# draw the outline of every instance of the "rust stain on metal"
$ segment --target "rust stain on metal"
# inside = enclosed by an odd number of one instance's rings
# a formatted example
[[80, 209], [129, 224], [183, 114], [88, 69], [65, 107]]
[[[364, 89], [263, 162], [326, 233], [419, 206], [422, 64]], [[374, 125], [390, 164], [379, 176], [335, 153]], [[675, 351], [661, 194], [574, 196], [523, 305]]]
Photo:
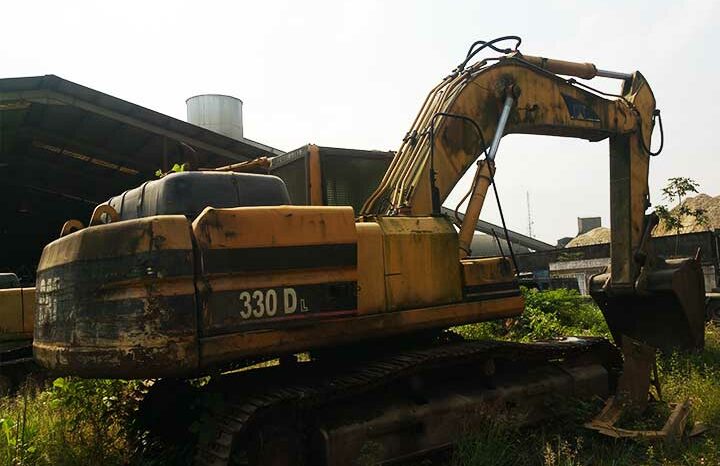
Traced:
[[617, 438], [640, 439], [650, 441], [657, 441], [674, 442], [679, 440], [683, 435], [691, 409], [691, 403], [689, 399], [681, 403], [671, 404], [672, 412], [661, 430], [638, 430], [624, 429], [614, 425], [621, 416], [624, 409], [614, 396], [608, 400], [602, 412], [592, 421], [584, 426], [610, 437]]
[[585, 427], [610, 437], [640, 439], [651, 441], [675, 441], [682, 437], [691, 409], [691, 404], [689, 400], [675, 404], [670, 404], [672, 412], [661, 430], [635, 430], [622, 428], [615, 425], [626, 411], [643, 412], [647, 406], [651, 377], [655, 364], [656, 349], [623, 335], [623, 354], [624, 358], [623, 373], [620, 378], [616, 395], [608, 399], [601, 412], [589, 422], [585, 424]]

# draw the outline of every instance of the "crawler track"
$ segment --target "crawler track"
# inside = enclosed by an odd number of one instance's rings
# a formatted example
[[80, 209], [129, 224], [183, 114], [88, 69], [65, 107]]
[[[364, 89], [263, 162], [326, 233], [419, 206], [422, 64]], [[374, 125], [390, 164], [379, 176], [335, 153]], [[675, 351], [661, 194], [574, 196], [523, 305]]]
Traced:
[[[227, 376], [206, 388], [224, 399], [223, 408], [212, 416], [216, 431], [212, 441], [199, 445], [195, 457], [195, 464], [205, 466], [226, 466], [232, 464], [264, 464], [252, 450], [258, 448], [258, 437], [256, 433], [283, 423], [300, 432], [305, 419], [339, 404], [351, 404], [364, 395], [386, 389], [395, 383], [440, 371], [446, 376], [457, 376], [470, 368], [486, 367], [499, 372], [510, 363], [515, 369], [560, 361], [571, 361], [575, 365], [600, 364], [608, 370], [610, 384], [615, 382], [621, 363], [619, 352], [607, 340], [591, 338], [526, 344], [497, 341], [487, 341], [452, 343], [401, 352], [366, 360], [356, 360], [340, 365], [337, 361], [301, 363], [287, 367], [280, 366]], [[291, 455], [304, 455], [303, 446], [307, 439], [302, 439], [293, 445], [284, 445]], [[291, 460], [293, 464], [303, 464], [300, 458]]]

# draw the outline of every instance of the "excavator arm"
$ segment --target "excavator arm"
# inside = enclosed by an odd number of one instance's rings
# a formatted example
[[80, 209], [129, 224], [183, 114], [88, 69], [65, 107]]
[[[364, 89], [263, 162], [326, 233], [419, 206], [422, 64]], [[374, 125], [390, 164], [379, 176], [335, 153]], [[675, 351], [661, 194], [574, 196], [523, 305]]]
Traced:
[[[621, 99], [607, 100], [521, 58], [508, 57], [491, 66], [483, 66], [482, 62], [462, 73], [454, 73], [432, 90], [387, 173], [377, 190], [362, 209], [364, 214], [390, 214], [404, 212], [413, 215], [423, 215], [432, 213], [429, 179], [429, 172], [433, 163], [440, 200], [444, 200], [465, 172], [488, 146], [495, 134], [500, 116], [507, 97], [512, 98], [511, 108], [503, 134], [520, 133], [572, 137], [597, 141], [618, 135], [637, 136], [636, 129], [645, 116], [645, 137], [649, 138], [655, 101], [649, 86], [640, 73], [636, 73]], [[429, 143], [431, 122], [434, 126], [433, 161]], [[638, 146], [638, 158], [647, 162], [647, 154]], [[464, 117], [476, 122], [480, 135], [467, 120], [456, 116]]]
[[[608, 139], [610, 160], [611, 270], [595, 288], [594, 296], [605, 311], [609, 295], [616, 301], [606, 315], [617, 340], [623, 332], [661, 347], [696, 347], [702, 345], [702, 315], [699, 303], [703, 288], [699, 265], [682, 262], [681, 271], [650, 255], [648, 240], [656, 220], [645, 212], [650, 207], [648, 183], [651, 138], [656, 114], [655, 99], [648, 83], [640, 72], [629, 74], [603, 71], [588, 63], [575, 63], [522, 55], [517, 50], [492, 62], [485, 59], [467, 68], [459, 67], [431, 91], [380, 185], [363, 207], [362, 215], [439, 215], [441, 205], [466, 171], [477, 161], [477, 169], [468, 197], [469, 203], [459, 231], [460, 258], [470, 256], [469, 244], [495, 170], [495, 157], [502, 136], [515, 133], [568, 137], [599, 141]], [[649, 302], [648, 296], [654, 296], [650, 283], [657, 284], [658, 273], [664, 276], [662, 289], [672, 292], [658, 302], [673, 301], [673, 309], [663, 314], [674, 318], [662, 320], [663, 313], [635, 313], [626, 306], [630, 301]], [[588, 79], [598, 76], [622, 79], [621, 93], [616, 95], [602, 93], [558, 73]], [[658, 338], [658, 325], [652, 325], [655, 336], [643, 330], [650, 325], [642, 320], [660, 321], [669, 328]], [[667, 333], [673, 328], [684, 328], [672, 339], [677, 345], [669, 341]], [[681, 289], [667, 283], [684, 283]]]
[[[613, 284], [631, 287], [637, 272], [632, 257], [639, 245], [644, 231], [644, 213], [649, 205], [647, 184], [649, 157], [645, 147], [649, 147], [656, 101], [647, 82], [638, 71], [624, 84], [621, 97], [610, 101], [534, 64], [520, 55], [513, 55], [489, 67], [481, 62], [465, 71], [452, 74], [431, 92], [424, 106], [379, 187], [364, 206], [363, 214], [385, 214], [432, 215], [440, 206], [433, 206], [432, 191], [436, 189], [440, 203], [445, 200], [462, 176], [486, 149], [494, 138], [505, 102], [510, 101], [509, 113], [501, 135], [516, 133], [546, 135], [579, 138], [595, 141], [609, 139], [611, 167], [611, 206], [613, 230]], [[431, 122], [434, 139], [431, 152], [429, 140]], [[468, 118], [477, 123], [477, 129], [465, 119], [457, 116]], [[475, 224], [475, 217], [463, 223]]]

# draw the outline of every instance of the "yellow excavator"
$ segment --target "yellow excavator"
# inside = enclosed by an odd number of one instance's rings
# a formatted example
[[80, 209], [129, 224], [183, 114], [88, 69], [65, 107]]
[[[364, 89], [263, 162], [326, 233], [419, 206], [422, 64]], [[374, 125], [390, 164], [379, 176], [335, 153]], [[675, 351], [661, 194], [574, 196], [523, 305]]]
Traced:
[[[617, 343], [628, 337], [663, 349], [703, 347], [703, 277], [697, 259], [665, 261], [654, 256], [647, 241], [656, 221], [648, 210], [648, 172], [654, 123], [659, 116], [651, 89], [642, 74], [603, 71], [588, 63], [574, 63], [520, 54], [519, 38], [507, 37], [473, 44], [464, 61], [431, 91], [382, 180], [358, 213], [348, 206], [292, 205], [284, 182], [276, 176], [217, 171], [173, 174], [117, 196], [96, 209], [88, 227], [74, 220], [65, 224], [61, 238], [45, 246], [38, 268], [34, 358], [55, 373], [117, 378], [186, 378], [216, 374], [204, 389], [223, 399], [222, 408], [211, 413], [213, 436], [196, 447], [196, 464], [351, 464], [372, 449], [372, 462], [387, 464], [450, 445], [488, 404], [518, 407], [530, 421], [550, 397], [611, 394], [619, 373], [619, 352], [605, 340], [593, 338], [523, 344], [498, 341], [461, 341], [439, 330], [469, 323], [519, 316], [524, 306], [512, 257], [476, 258], [469, 247], [489, 187], [494, 186], [495, 161], [502, 136], [517, 133], [560, 136], [610, 142], [611, 266], [608, 273], [592, 278], [592, 293], [602, 309]], [[471, 165], [477, 164], [463, 221], [441, 215], [441, 204]], [[574, 79], [617, 78], [622, 84], [618, 95], [603, 94]], [[323, 177], [311, 170], [308, 179], [309, 203], [322, 203]], [[491, 49], [502, 55], [476, 61], [479, 53]], [[511, 50], [497, 45], [510, 38], [518, 42]], [[280, 364], [252, 365], [278, 357]], [[156, 398], [181, 397], [176, 390]]]
[[32, 348], [35, 297], [34, 292], [34, 287], [22, 287], [16, 273], [0, 273], [0, 396], [17, 389], [23, 383], [29, 374], [36, 372], [37, 368], [33, 361]]

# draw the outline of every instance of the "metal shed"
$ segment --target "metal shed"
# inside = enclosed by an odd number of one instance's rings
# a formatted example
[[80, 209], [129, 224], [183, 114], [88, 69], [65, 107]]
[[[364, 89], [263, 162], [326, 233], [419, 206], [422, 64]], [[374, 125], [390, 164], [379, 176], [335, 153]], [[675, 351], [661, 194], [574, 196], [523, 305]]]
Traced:
[[175, 163], [189, 162], [194, 167], [220, 166], [261, 156], [273, 156], [284, 154], [280, 150], [246, 139], [237, 140], [80, 85], [53, 75], [0, 79], [0, 205], [0, 271], [17, 271], [27, 282], [32, 280], [35, 265], [44, 244], [56, 238], [63, 222], [69, 218], [77, 218], [86, 222], [93, 207], [112, 196], [152, 178], [157, 169], [166, 170]]

